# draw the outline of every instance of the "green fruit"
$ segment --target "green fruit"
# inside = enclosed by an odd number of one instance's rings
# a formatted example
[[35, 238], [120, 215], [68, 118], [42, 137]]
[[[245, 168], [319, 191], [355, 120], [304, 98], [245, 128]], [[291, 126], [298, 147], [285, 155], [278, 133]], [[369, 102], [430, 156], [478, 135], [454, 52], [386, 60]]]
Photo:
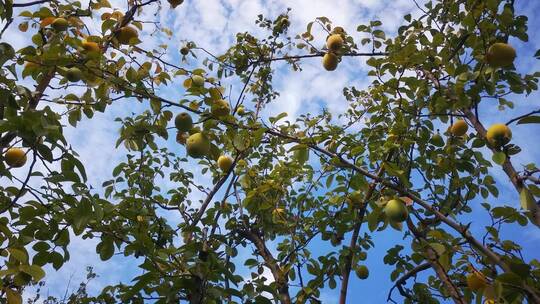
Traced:
[[211, 111], [213, 115], [219, 117], [228, 115], [230, 112], [230, 108], [228, 102], [222, 99], [214, 102], [211, 107]]
[[192, 81], [192, 86], [195, 87], [200, 87], [204, 86], [205, 80], [203, 76], [199, 75], [194, 75], [191, 77]]
[[80, 69], [76, 67], [72, 67], [67, 70], [65, 76], [70, 82], [77, 82], [81, 80], [82, 78], [82, 73]]
[[351, 203], [354, 205], [358, 205], [362, 204], [362, 193], [359, 191], [353, 191], [353, 192], [349, 194], [349, 198]]
[[200, 133], [196, 133], [190, 136], [189, 136], [186, 142], [186, 148], [188, 155], [194, 158], [201, 158], [209, 153], [210, 149], [210, 142], [204, 134]]
[[431, 143], [436, 146], [439, 147], [441, 147], [445, 145], [444, 141], [442, 137], [438, 132], [437, 134], [433, 135], [431, 139]]
[[408, 211], [406, 206], [404, 202], [400, 199], [394, 199], [389, 201], [388, 202], [384, 208], [384, 212], [388, 218], [389, 218], [393, 221], [398, 222], [402, 222], [406, 220], [408, 216]]
[[245, 115], [245, 107], [242, 105], [238, 107], [237, 110], [238, 115], [242, 116]]
[[504, 43], [494, 43], [488, 50], [486, 55], [486, 59], [489, 64], [494, 67], [506, 67], [512, 65], [516, 57], [516, 51], [513, 47], [508, 44]]
[[191, 117], [188, 113], [184, 112], [179, 114], [175, 117], [175, 126], [178, 130], [183, 132], [187, 132], [192, 129], [193, 125], [193, 121]]
[[368, 278], [369, 274], [369, 270], [366, 265], [361, 265], [356, 269], [356, 273], [358, 277], [358, 278], [363, 280]]
[[129, 26], [125, 26], [121, 28], [120, 28], [117, 33], [117, 40], [122, 44], [129, 44], [132, 39], [137, 38], [138, 38], [138, 34], [137, 30], [133, 27]]
[[69, 26], [68, 22], [65, 18], [59, 17], [54, 20], [51, 25], [54, 30], [57, 31], [65, 31], [68, 27]]

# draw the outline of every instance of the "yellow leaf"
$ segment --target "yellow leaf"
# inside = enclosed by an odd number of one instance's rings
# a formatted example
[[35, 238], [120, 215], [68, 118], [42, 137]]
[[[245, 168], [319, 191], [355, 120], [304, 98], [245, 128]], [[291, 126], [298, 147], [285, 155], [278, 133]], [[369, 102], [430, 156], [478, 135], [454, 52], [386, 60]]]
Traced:
[[7, 304], [22, 304], [22, 296], [16, 291], [9, 289], [6, 290], [7, 298]]

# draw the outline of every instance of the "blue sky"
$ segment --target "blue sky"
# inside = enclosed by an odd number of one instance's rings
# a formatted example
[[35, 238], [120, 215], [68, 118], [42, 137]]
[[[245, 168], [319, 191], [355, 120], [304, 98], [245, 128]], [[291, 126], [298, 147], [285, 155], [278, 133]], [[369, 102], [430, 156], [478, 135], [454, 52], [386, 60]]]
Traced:
[[[274, 1], [251, 0], [211, 0], [197, 1], [189, 0], [174, 11], [164, 9], [157, 15], [161, 22], [173, 30], [174, 36], [169, 40], [160, 35], [151, 35], [149, 30], [143, 37], [142, 47], [147, 49], [162, 43], [170, 44], [170, 50], [177, 50], [185, 41], [194, 40], [198, 45], [218, 54], [223, 51], [232, 43], [235, 32], [258, 30], [254, 22], [259, 13], [274, 17], [291, 7], [292, 34], [303, 32], [307, 23], [320, 16], [326, 16], [350, 32], [355, 32], [356, 25], [375, 19], [383, 21], [383, 28], [390, 33], [396, 30], [403, 20], [402, 16], [410, 12], [419, 14], [412, 0], [339, 0], [335, 1], [317, 0]], [[287, 111], [292, 119], [302, 113], [317, 113], [323, 106], [338, 114], [345, 110], [345, 98], [338, 93], [345, 86], [365, 87], [371, 80], [365, 76], [368, 69], [363, 58], [346, 58], [336, 72], [330, 73], [321, 70], [319, 59], [309, 59], [303, 65], [304, 71], [300, 73], [294, 72], [284, 66], [278, 68], [275, 84], [282, 96], [263, 114], [268, 116]], [[111, 176], [111, 162], [121, 162], [125, 151], [121, 150], [100, 158], [101, 151], [113, 151], [119, 125], [111, 123], [115, 117], [128, 115], [132, 111], [138, 112], [146, 107], [131, 100], [116, 103], [104, 114], [98, 114], [91, 120], [83, 121], [77, 129], [67, 128], [67, 136], [86, 165], [91, 184], [97, 187]], [[83, 269], [85, 265], [93, 266], [99, 277], [90, 286], [91, 292], [98, 292], [104, 285], [128, 281], [138, 273], [135, 260], [116, 257], [107, 262], [101, 262], [95, 252], [97, 242], [72, 238], [71, 261], [59, 271], [47, 270], [47, 287], [51, 295], [61, 295], [65, 291], [67, 278], [72, 276], [73, 290], [84, 277]], [[378, 233], [374, 239], [376, 247], [369, 252], [367, 263], [370, 268], [369, 280], [359, 281], [354, 275], [350, 285], [350, 303], [384, 303], [391, 285], [389, 274], [393, 268], [383, 264], [382, 259], [388, 249], [399, 243], [409, 244], [409, 239], [403, 243], [401, 234], [389, 229]], [[534, 13], [540, 11], [540, 1], [521, 1], [517, 0], [517, 12], [529, 16], [530, 42], [525, 44], [520, 41], [510, 41], [518, 50], [517, 68], [522, 74], [540, 70], [540, 63], [532, 57], [535, 51], [540, 48], [540, 33], [534, 29], [540, 28], [540, 17]], [[522, 146], [523, 150], [514, 160], [516, 165], [534, 162], [539, 163], [538, 143], [540, 127], [531, 125], [513, 125], [514, 143]], [[496, 106], [486, 102], [482, 105], [481, 116], [486, 125], [497, 122], [505, 122], [514, 117], [540, 107], [540, 94], [536, 93], [526, 98], [510, 98], [515, 104], [515, 109], [504, 113], [497, 111]], [[539, 229], [531, 226], [523, 227], [509, 225], [502, 235], [522, 245], [525, 259], [538, 258]], [[493, 205], [504, 205], [519, 206], [518, 197], [514, 189], [508, 186], [507, 178], [497, 166], [492, 169], [501, 191], [499, 198], [489, 198], [488, 202]], [[488, 219], [485, 212], [475, 212], [461, 221], [472, 222], [471, 229], [479, 235]], [[170, 99], [179, 99], [184, 91], [178, 82], [163, 89], [159, 93]], [[336, 303], [339, 290], [325, 290], [321, 298], [324, 303]], [[12, 27], [5, 36], [16, 45], [22, 46], [25, 42]], [[197, 173], [197, 180], [208, 186], [210, 179]], [[168, 147], [184, 153], [183, 149], [169, 141]], [[481, 200], [472, 202], [473, 209], [481, 210]], [[180, 61], [175, 52], [171, 51], [168, 60]], [[318, 241], [311, 246], [316, 250], [325, 250]], [[233, 82], [233, 97], [238, 93], [238, 84]], [[153, 19], [152, 11], [139, 18]], [[250, 249], [240, 254], [239, 260], [250, 254]], [[123, 8], [126, 3], [119, 1], [110, 2]], [[321, 46], [325, 37], [321, 34], [316, 40]], [[191, 162], [189, 169], [198, 172], [198, 167]], [[192, 58], [185, 64], [193, 66], [197, 62]], [[95, 23], [90, 29], [98, 29]], [[205, 56], [201, 53], [196, 53], [201, 58]]]

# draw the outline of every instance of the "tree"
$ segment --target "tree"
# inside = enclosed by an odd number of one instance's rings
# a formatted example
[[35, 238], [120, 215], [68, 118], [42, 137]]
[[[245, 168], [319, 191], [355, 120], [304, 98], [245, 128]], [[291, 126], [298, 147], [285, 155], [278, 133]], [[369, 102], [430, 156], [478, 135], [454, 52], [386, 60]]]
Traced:
[[[116, 253], [139, 258], [141, 274], [130, 283], [105, 287], [100, 295], [88, 295], [84, 288], [72, 297], [79, 303], [140, 303], [153, 300], [157, 303], [319, 303], [321, 288], [340, 288], [340, 303], [346, 303], [352, 273], [365, 280], [370, 273], [365, 261], [381, 230], [396, 229], [410, 245], [390, 248], [383, 261], [396, 267], [389, 277], [395, 283], [387, 298], [395, 302], [396, 289], [405, 303], [474, 302], [499, 303], [540, 303], [540, 261], [523, 259], [520, 244], [499, 238], [502, 227], [540, 225], [538, 168], [535, 164], [513, 165], [511, 157], [530, 147], [519, 147], [511, 142], [511, 131], [500, 125], [488, 132], [480, 117], [487, 100], [496, 98], [500, 109], [511, 112], [512, 103], [504, 97], [527, 95], [537, 90], [540, 73], [520, 74], [513, 64], [516, 52], [508, 43], [511, 38], [527, 42], [527, 17], [516, 14], [513, 0], [427, 1], [418, 17], [407, 15], [394, 37], [387, 37], [378, 20], [346, 30], [322, 16], [309, 23], [305, 32], [295, 36], [289, 33], [289, 10], [271, 20], [261, 15], [256, 22], [266, 34], [237, 33], [235, 43], [223, 54], [214, 54], [189, 41], [179, 52], [182, 57], [208, 56], [194, 69], [164, 59], [169, 50], [166, 46], [150, 50], [140, 48], [139, 32], [155, 30], [156, 23], [138, 19], [144, 11], [170, 8], [157, 0], [131, 1], [125, 13], [113, 8], [107, 0], [93, 1], [85, 8], [80, 2], [40, 1], [21, 3], [1, 2], [2, 32], [17, 24], [21, 34], [31, 36], [31, 44], [16, 50], [7, 42], [0, 43], [1, 144], [3, 157], [0, 211], [1, 295], [10, 303], [20, 303], [24, 289], [43, 280], [48, 266], [58, 270], [68, 260], [71, 238], [100, 239], [95, 251], [106, 261]], [[343, 61], [365, 56], [373, 82], [368, 88], [344, 87], [343, 94], [349, 109], [336, 121], [328, 110], [286, 121], [287, 113], [266, 119], [263, 114], [279, 95], [272, 82], [276, 67], [286, 65], [301, 74], [303, 60], [324, 59], [325, 69], [334, 70]], [[88, 183], [84, 164], [64, 136], [64, 130], [120, 101], [143, 104], [145, 111], [118, 119], [122, 125], [117, 142], [128, 150], [125, 160], [113, 167], [113, 178], [98, 188]], [[474, 235], [462, 219], [479, 206], [470, 204], [476, 197], [496, 198], [500, 191], [491, 171], [492, 166], [501, 166], [521, 200], [522, 207], [481, 205], [492, 220], [484, 235]], [[179, 81], [183, 82], [186, 96], [177, 102], [158, 90]], [[186, 166], [186, 162], [195, 162], [212, 181], [211, 187], [198, 183]], [[539, 123], [538, 109], [510, 120], [504, 125]], [[324, 30], [332, 38], [329, 47], [314, 44], [315, 28]], [[252, 259], [236, 261], [239, 250], [252, 250]], [[240, 267], [254, 269], [250, 280], [237, 275]], [[171, 9], [188, 9], [189, 3], [170, 0]], [[325, 252], [319, 255], [313, 251], [314, 244], [324, 244]], [[409, 280], [423, 272], [430, 272], [426, 280]], [[98, 22], [100, 32], [92, 32], [86, 24]], [[205, 194], [201, 202], [192, 198], [196, 191]], [[164, 179], [176, 186], [167, 189], [160, 184]], [[171, 31], [159, 25], [160, 34], [171, 35]], [[242, 84], [231, 93], [227, 83]], [[182, 218], [179, 225], [172, 224], [172, 218]], [[276, 251], [269, 248], [269, 242], [277, 244]], [[176, 149], [166, 148], [176, 140]]]

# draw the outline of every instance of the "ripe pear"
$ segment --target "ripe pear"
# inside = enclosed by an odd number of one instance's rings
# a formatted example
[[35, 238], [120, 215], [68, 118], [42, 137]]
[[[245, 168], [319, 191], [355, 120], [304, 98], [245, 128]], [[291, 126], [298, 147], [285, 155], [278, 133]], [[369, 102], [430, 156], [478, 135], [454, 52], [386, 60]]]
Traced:
[[341, 35], [339, 34], [333, 34], [328, 37], [326, 42], [327, 48], [331, 51], [335, 52], [340, 50], [343, 47], [344, 41]]
[[187, 132], [192, 129], [193, 125], [193, 121], [191, 117], [188, 113], [184, 112], [177, 115], [174, 122], [177, 129], [182, 132]]
[[358, 278], [363, 280], [368, 278], [369, 274], [369, 269], [364, 265], [360, 265], [355, 271], [358, 277]]
[[219, 168], [224, 172], [228, 172], [232, 166], [233, 162], [233, 159], [229, 156], [225, 155], [221, 155], [218, 159], [217, 163]]
[[203, 76], [199, 75], [194, 75], [191, 77], [192, 81], [192, 86], [195, 87], [200, 87], [204, 86], [205, 80]]
[[511, 45], [504, 43], [495, 43], [490, 46], [486, 55], [486, 59], [489, 65], [496, 67], [507, 67], [512, 65], [516, 57], [516, 51]]
[[393, 199], [389, 201], [388, 201], [384, 209], [384, 212], [388, 218], [389, 218], [393, 221], [398, 222], [402, 222], [406, 220], [408, 216], [408, 211], [406, 206], [404, 202], [400, 199]]
[[5, 162], [11, 167], [17, 168], [20, 167], [24, 166], [27, 160], [27, 157], [25, 153], [22, 149], [18, 148], [9, 148], [5, 154], [4, 157]]
[[53, 21], [51, 25], [54, 30], [59, 32], [61, 31], [65, 31], [68, 27], [69, 26], [68, 22], [65, 18], [59, 17]]
[[323, 57], [323, 67], [328, 71], [333, 71], [337, 68], [338, 62], [338, 56], [332, 53], [326, 53]]
[[138, 38], [138, 33], [136, 29], [134, 27], [130, 26], [124, 26], [119, 29], [116, 35], [117, 35], [117, 39], [121, 44], [125, 44], [125, 45], [129, 44], [132, 39], [137, 38]]
[[201, 158], [209, 153], [210, 149], [210, 142], [204, 134], [200, 133], [196, 133], [190, 136], [189, 136], [186, 142], [186, 148], [188, 155], [194, 158]]
[[230, 107], [227, 101], [221, 99], [214, 102], [211, 107], [211, 113], [215, 116], [219, 117], [228, 115], [230, 112]]
[[467, 124], [463, 119], [459, 119], [451, 125], [450, 129], [450, 133], [454, 135], [455, 136], [461, 136], [465, 135], [468, 129], [468, 125]]
[[82, 48], [87, 52], [92, 53], [98, 53], [100, 52], [100, 48], [98, 43], [84, 40], [82, 43]]
[[80, 69], [76, 67], [72, 67], [72, 68], [67, 69], [65, 76], [70, 82], [77, 82], [81, 80], [83, 75]]
[[498, 148], [499, 147], [503, 146], [510, 142], [510, 141], [512, 137], [512, 133], [510, 129], [507, 125], [498, 123], [499, 124], [492, 124], [487, 131], [486, 138], [489, 143], [493, 146]]
[[481, 273], [477, 271], [473, 271], [473, 272], [467, 275], [466, 280], [467, 281], [467, 285], [471, 291], [478, 291], [487, 287], [488, 285], [487, 281], [484, 275]]

